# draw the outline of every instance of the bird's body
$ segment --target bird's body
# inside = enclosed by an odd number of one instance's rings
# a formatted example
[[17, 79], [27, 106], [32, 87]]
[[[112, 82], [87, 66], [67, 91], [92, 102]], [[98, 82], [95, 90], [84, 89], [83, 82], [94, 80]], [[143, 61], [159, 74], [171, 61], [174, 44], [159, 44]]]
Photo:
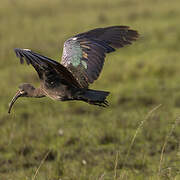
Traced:
[[107, 106], [108, 104], [106, 98], [108, 96], [109, 92], [94, 90], [89, 89], [89, 84], [94, 82], [98, 78], [103, 66], [106, 53], [114, 52], [116, 48], [119, 48], [129, 44], [138, 38], [138, 34], [137, 31], [129, 29], [129, 27], [125, 26], [111, 26], [113, 27], [99, 28], [95, 29], [75, 36], [67, 40], [64, 44], [62, 59], [61, 63], [36, 53], [28, 49], [22, 49], [16, 48], [15, 52], [21, 63], [25, 60], [27, 64], [31, 64], [37, 72], [39, 76], [41, 84], [39, 88], [35, 88], [31, 85], [26, 83], [21, 85], [19, 88], [19, 90], [11, 101], [9, 109], [9, 113], [14, 103], [18, 97], [35, 97], [39, 98], [47, 96], [55, 100], [65, 101], [72, 100], [78, 100], [86, 102], [92, 104], [102, 106]]

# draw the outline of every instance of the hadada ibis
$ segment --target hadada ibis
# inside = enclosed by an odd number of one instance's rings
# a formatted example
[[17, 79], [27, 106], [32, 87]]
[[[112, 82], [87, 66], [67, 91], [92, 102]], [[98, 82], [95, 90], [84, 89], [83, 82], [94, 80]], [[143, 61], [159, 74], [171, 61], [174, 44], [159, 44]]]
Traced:
[[106, 107], [108, 104], [106, 98], [109, 94], [109, 92], [89, 89], [89, 84], [94, 82], [98, 78], [103, 67], [104, 62], [106, 53], [110, 53], [115, 51], [115, 49], [123, 47], [130, 44], [138, 38], [138, 32], [129, 28], [128, 26], [110, 26], [112, 27], [98, 28], [77, 35], [65, 41], [64, 45], [62, 58], [61, 63], [58, 62], [34, 52], [28, 49], [22, 49], [18, 48], [14, 49], [17, 56], [22, 64], [25, 60], [28, 65], [31, 64], [37, 72], [40, 80], [40, 87], [36, 89], [33, 85], [26, 83], [22, 84], [10, 103], [8, 113], [10, 113], [12, 107], [16, 100], [20, 97], [34, 97], [38, 98], [45, 97], [50, 97], [51, 99], [63, 101], [76, 100], [83, 101], [95, 105]]

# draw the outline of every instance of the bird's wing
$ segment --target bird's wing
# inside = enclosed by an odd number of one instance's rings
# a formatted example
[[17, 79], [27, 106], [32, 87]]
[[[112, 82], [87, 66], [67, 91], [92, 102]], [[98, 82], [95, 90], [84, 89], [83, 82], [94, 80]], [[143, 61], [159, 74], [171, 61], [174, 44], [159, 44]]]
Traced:
[[33, 67], [34, 67], [38, 74], [40, 79], [43, 81], [44, 81], [45, 85], [49, 87], [53, 87], [59, 82], [67, 84], [70, 86], [76, 87], [80, 87], [80, 85], [71, 73], [71, 72], [67, 70], [68, 69], [59, 63], [49, 58], [36, 53], [28, 49], [22, 49], [16, 48], [15, 50], [14, 48], [17, 57], [20, 58], [21, 65], [24, 61], [25, 60], [29, 66], [30, 63]]
[[97, 79], [103, 67], [105, 57], [106, 53], [114, 52], [116, 48], [120, 48], [131, 43], [138, 38], [138, 32], [134, 30], [129, 29], [129, 27], [125, 26], [111, 26], [113, 27], [99, 28], [83, 33], [79, 34], [65, 41], [64, 46], [62, 59], [61, 63], [71, 72], [80, 84], [84, 87], [88, 87], [89, 83], [93, 83], [93, 81]]

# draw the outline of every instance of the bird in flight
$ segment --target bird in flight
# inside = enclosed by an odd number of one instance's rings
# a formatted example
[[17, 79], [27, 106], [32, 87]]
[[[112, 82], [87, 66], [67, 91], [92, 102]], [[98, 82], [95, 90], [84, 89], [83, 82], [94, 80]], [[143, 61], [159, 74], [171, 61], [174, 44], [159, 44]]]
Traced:
[[40, 82], [40, 87], [36, 88], [32, 85], [28, 83], [25, 83], [19, 86], [19, 89], [11, 101], [9, 105], [8, 113], [10, 113], [12, 107], [16, 100], [20, 97], [34, 97], [38, 98], [45, 97], [50, 97], [51, 99], [63, 101], [76, 100], [83, 101], [95, 105], [106, 107], [108, 104], [106, 98], [109, 94], [109, 92], [89, 89], [89, 84], [93, 83], [99, 76], [104, 64], [106, 53], [110, 53], [115, 51], [115, 49], [123, 47], [130, 44], [138, 38], [138, 32], [129, 28], [128, 26], [110, 26], [112, 27], [98, 28], [94, 29], [74, 36], [65, 41], [64, 45], [62, 58], [61, 63], [58, 62], [34, 52], [28, 49], [24, 49], [16, 48], [14, 50], [22, 65], [25, 60], [28, 65], [31, 64], [34, 68], [39, 76]]

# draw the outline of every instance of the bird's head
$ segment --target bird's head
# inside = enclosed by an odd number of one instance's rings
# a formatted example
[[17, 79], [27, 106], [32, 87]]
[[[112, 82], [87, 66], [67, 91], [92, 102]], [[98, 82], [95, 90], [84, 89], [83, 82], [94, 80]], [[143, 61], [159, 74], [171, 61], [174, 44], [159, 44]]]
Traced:
[[21, 84], [19, 87], [19, 90], [17, 91], [15, 95], [11, 101], [9, 105], [9, 109], [8, 112], [9, 114], [11, 110], [13, 105], [18, 98], [21, 97], [32, 97], [32, 94], [35, 89], [32, 85], [28, 83], [23, 83], [25, 84]]

